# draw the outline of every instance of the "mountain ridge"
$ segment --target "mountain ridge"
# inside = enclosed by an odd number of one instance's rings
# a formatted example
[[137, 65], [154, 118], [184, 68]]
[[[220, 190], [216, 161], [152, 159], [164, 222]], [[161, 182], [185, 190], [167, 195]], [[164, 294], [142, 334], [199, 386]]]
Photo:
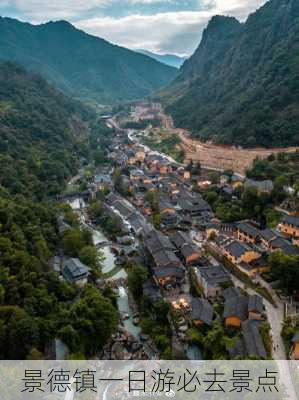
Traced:
[[178, 69], [182, 66], [187, 59], [187, 57], [182, 57], [172, 54], [158, 54], [147, 50], [141, 49], [135, 50], [140, 53], [148, 56], [160, 62]]
[[160, 93], [168, 111], [172, 115], [177, 126], [191, 130], [194, 136], [204, 140], [212, 140], [224, 144], [234, 144], [246, 147], [262, 146], [267, 147], [285, 147], [299, 144], [299, 71], [297, 66], [299, 57], [299, 3], [292, 0], [277, 1], [271, 0], [249, 17], [246, 22], [242, 24], [228, 17], [214, 17], [204, 32], [202, 41], [192, 57], [186, 61], [179, 75], [170, 86]]
[[41, 73], [50, 82], [69, 95], [102, 103], [112, 103], [138, 99], [147, 96], [153, 91], [169, 83], [175, 76], [177, 72], [174, 68], [164, 65], [149, 57], [110, 43], [104, 39], [85, 33], [66, 21], [53, 21], [39, 25], [33, 25], [27, 22], [22, 22], [12, 18], [0, 17], [0, 61], [12, 60], [35, 72]]

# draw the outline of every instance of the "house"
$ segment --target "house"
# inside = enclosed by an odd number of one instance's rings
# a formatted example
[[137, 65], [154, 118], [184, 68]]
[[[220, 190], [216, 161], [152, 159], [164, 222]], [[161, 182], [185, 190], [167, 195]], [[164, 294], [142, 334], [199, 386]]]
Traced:
[[225, 326], [228, 327], [240, 328], [242, 323], [242, 322], [246, 320], [248, 316], [248, 297], [242, 295], [237, 297], [233, 297], [229, 299], [225, 302], [224, 310]]
[[180, 250], [183, 257], [186, 265], [188, 266], [197, 264], [199, 261], [202, 255], [202, 254], [198, 247], [193, 244], [185, 243], [181, 248]]
[[151, 230], [145, 238], [144, 243], [145, 241], [145, 246], [147, 250], [151, 255], [152, 256], [157, 252], [164, 250], [168, 251], [173, 252], [176, 250], [174, 246], [170, 241], [167, 236], [156, 230]]
[[153, 258], [155, 263], [155, 268], [168, 267], [179, 267], [183, 268], [181, 262], [178, 258], [173, 251], [172, 251], [161, 249], [153, 254]]
[[208, 239], [211, 235], [225, 234], [227, 236], [234, 236], [234, 235], [236, 231], [236, 225], [233, 223], [211, 223], [207, 225], [206, 230], [206, 235]]
[[292, 339], [292, 343], [291, 356], [290, 358], [294, 360], [299, 360], [299, 331], [296, 333]]
[[246, 179], [244, 186], [246, 188], [254, 188], [260, 193], [270, 193], [273, 191], [274, 187], [274, 185], [272, 181], [270, 180], [258, 181], [251, 179]]
[[193, 298], [191, 304], [191, 317], [192, 321], [195, 326], [200, 327], [204, 325], [210, 326], [212, 325], [214, 312], [213, 307], [207, 300], [200, 298]]
[[172, 235], [171, 239], [172, 241], [175, 245], [177, 249], [181, 249], [183, 245], [188, 244], [192, 244], [192, 240], [189, 234], [185, 232], [181, 231], [176, 231], [174, 235]]
[[171, 212], [167, 211], [160, 214], [161, 219], [161, 223], [164, 227], [168, 228], [177, 225], [178, 220], [176, 212]]
[[226, 271], [222, 265], [217, 266], [199, 267], [194, 269], [196, 276], [198, 285], [201, 287], [206, 298], [213, 299], [221, 295], [223, 290], [224, 286], [231, 283], [230, 274]]
[[181, 231], [176, 231], [176, 232], [172, 237], [171, 239], [173, 243], [174, 243], [178, 250], [178, 253], [181, 254], [181, 255], [184, 260], [186, 265], [194, 265], [198, 263], [202, 255], [201, 252], [197, 246], [195, 246], [190, 236], [190, 235], [185, 232]]
[[233, 287], [229, 287], [223, 291], [222, 296], [223, 297], [225, 301], [232, 300], [230, 299], [236, 298], [241, 296], [241, 293], [240, 288]]
[[247, 355], [252, 357], [256, 357], [262, 359], [266, 359], [267, 355], [260, 331], [260, 321], [247, 320], [242, 322], [241, 329]]
[[248, 357], [254, 357], [260, 359], [266, 359], [267, 355], [263, 341], [260, 332], [260, 323], [257, 321], [247, 320], [241, 323], [241, 329], [242, 337], [237, 339], [233, 346], [228, 346], [227, 349], [229, 353], [231, 359], [248, 359]]
[[269, 272], [269, 267], [266, 256], [261, 256], [260, 258], [256, 259], [255, 259], [249, 263], [245, 262], [242, 262], [239, 264], [237, 266], [240, 271], [248, 276], [249, 278], [254, 279], [258, 273], [259, 274]]
[[264, 309], [263, 300], [261, 296], [255, 295], [251, 295], [249, 296], [248, 307], [248, 319], [253, 320], [260, 320], [262, 319], [262, 315], [264, 311]]
[[271, 247], [271, 243], [273, 240], [277, 238], [277, 236], [273, 230], [269, 229], [265, 229], [265, 230], [260, 231], [260, 236], [262, 245], [267, 249], [270, 249]]
[[245, 222], [242, 222], [237, 224], [237, 236], [239, 240], [248, 243], [255, 244], [259, 241], [260, 237], [260, 231], [250, 224]]
[[178, 199], [178, 205], [181, 211], [191, 217], [200, 217], [208, 222], [213, 216], [212, 210], [209, 204], [204, 200], [202, 198], [186, 196], [186, 197]]
[[254, 250], [248, 245], [246, 243], [242, 243], [235, 240], [229, 244], [224, 248], [224, 254], [226, 258], [236, 266], [242, 263], [242, 262], [249, 263], [260, 258], [261, 254]]
[[89, 268], [80, 261], [79, 259], [75, 258], [71, 258], [69, 259], [68, 259], [63, 262], [63, 266], [62, 273], [65, 279], [71, 283], [75, 284], [80, 287], [82, 287], [86, 285], [88, 280], [89, 272]]
[[294, 239], [296, 243], [299, 241], [299, 217], [295, 216], [288, 215], [284, 215], [281, 222], [278, 226], [279, 231], [289, 236]]
[[153, 274], [154, 272], [154, 278], [157, 284], [161, 285], [163, 287], [167, 287], [168, 285], [175, 286], [178, 284], [180, 284], [183, 280], [185, 276], [185, 272], [182, 268], [174, 267], [164, 267], [160, 268], [155, 268]]

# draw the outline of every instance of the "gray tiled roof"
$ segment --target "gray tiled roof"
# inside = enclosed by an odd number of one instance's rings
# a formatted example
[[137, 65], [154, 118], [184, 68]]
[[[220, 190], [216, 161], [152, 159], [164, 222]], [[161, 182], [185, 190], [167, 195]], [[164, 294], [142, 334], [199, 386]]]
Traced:
[[265, 359], [267, 355], [263, 342], [259, 329], [260, 325], [259, 321], [247, 320], [242, 323], [242, 332], [246, 349], [249, 356], [256, 356], [260, 358]]
[[158, 278], [173, 277], [178, 279], [182, 279], [184, 277], [185, 273], [185, 272], [182, 268], [176, 267], [161, 267], [163, 268], [158, 268], [154, 270], [154, 275]]
[[241, 257], [242, 255], [251, 250], [249, 246], [243, 243], [241, 243], [237, 241], [233, 241], [233, 242], [226, 246], [225, 249], [232, 255], [237, 258]]
[[186, 244], [182, 246], [181, 251], [181, 252], [185, 259], [186, 258], [195, 254], [196, 254], [200, 255], [200, 251], [195, 245], [191, 244]]
[[244, 296], [240, 296], [238, 297], [234, 297], [229, 299], [225, 302], [224, 311], [224, 318], [234, 317], [238, 317], [241, 321], [245, 321], [247, 319], [248, 313], [248, 297]]
[[250, 297], [249, 295], [248, 310], [251, 311], [262, 313], [263, 311], [263, 300], [261, 296], [255, 295], [251, 295]]
[[176, 233], [170, 238], [179, 250], [184, 244], [188, 243], [192, 243], [192, 240], [189, 234], [185, 232], [181, 231], [176, 231]]
[[296, 216], [284, 215], [282, 219], [282, 222], [292, 225], [296, 227], [299, 227], [299, 217]]
[[170, 241], [167, 236], [156, 230], [152, 230], [146, 237], [145, 240], [145, 244], [149, 252], [153, 255], [157, 252], [163, 249], [166, 250], [175, 251], [175, 247], [174, 246]]
[[223, 298], [224, 296], [225, 301], [227, 301], [233, 298], [241, 296], [241, 292], [239, 288], [234, 287], [230, 287], [230, 288], [225, 289], [222, 294]]
[[212, 324], [214, 311], [212, 306], [207, 300], [200, 298], [193, 298], [192, 301], [192, 320], [199, 320], [210, 326]]
[[169, 251], [165, 250], [160, 250], [153, 255], [155, 263], [157, 267], [172, 266], [181, 266], [181, 262], [180, 261], [174, 253], [174, 252]]
[[220, 265], [218, 266], [201, 267], [197, 269], [197, 273], [201, 275], [202, 278], [207, 284], [212, 286], [228, 282], [231, 280], [230, 275], [224, 268], [224, 267]]
[[72, 282], [76, 282], [76, 281], [81, 279], [87, 277], [87, 276], [89, 272], [89, 268], [80, 261], [79, 259], [75, 258], [72, 258], [65, 260], [63, 264], [63, 274], [66, 279]]
[[259, 236], [260, 233], [258, 229], [257, 229], [253, 226], [245, 222], [242, 222], [237, 224], [237, 228], [243, 232], [244, 232], [249, 235], [253, 237], [255, 237]]
[[261, 231], [260, 232], [260, 236], [264, 239], [268, 241], [269, 241], [273, 239], [277, 236], [272, 230], [267, 228], [268, 229], [265, 229]]
[[245, 358], [247, 354], [246, 352], [245, 345], [245, 344], [243, 340], [239, 338], [240, 339], [237, 339], [235, 343], [232, 347], [228, 346], [226, 346], [227, 351], [229, 352], [230, 358], [231, 359], [233, 359], [237, 357]]

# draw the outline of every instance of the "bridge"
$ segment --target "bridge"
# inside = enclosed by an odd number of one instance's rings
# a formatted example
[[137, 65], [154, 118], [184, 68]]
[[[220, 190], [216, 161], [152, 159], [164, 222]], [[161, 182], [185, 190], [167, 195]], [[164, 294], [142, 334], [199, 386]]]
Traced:
[[101, 242], [97, 244], [96, 243], [96, 248], [100, 249], [106, 247], [111, 246], [114, 244], [110, 241], [105, 241], [107, 242]]

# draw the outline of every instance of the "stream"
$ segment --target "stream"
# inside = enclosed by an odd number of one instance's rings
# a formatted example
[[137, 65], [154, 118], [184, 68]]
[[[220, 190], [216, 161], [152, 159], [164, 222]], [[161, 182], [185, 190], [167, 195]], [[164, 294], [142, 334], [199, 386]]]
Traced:
[[[130, 317], [123, 321], [124, 327], [130, 334], [136, 338], [139, 338], [139, 334], [141, 331], [140, 327], [134, 325], [133, 320], [134, 311], [132, 309], [129, 303], [128, 293], [126, 288], [123, 286], [118, 287], [119, 295], [117, 299], [118, 310], [121, 315], [127, 315]], [[117, 270], [116, 259], [114, 254], [111, 250], [110, 246], [106, 246], [101, 248], [101, 252], [104, 256], [104, 260], [102, 263], [102, 272], [107, 275], [113, 271], [117, 271], [109, 278], [113, 280], [126, 279], [127, 275], [126, 271], [122, 268]], [[109, 242], [109, 240], [102, 231], [98, 229], [92, 228], [88, 226], [89, 229], [92, 229], [93, 239], [95, 245], [106, 242]], [[70, 203], [71, 207], [75, 210], [81, 210], [81, 223], [86, 226], [85, 219], [81, 207], [84, 207], [85, 205], [82, 199], [75, 199]]]

